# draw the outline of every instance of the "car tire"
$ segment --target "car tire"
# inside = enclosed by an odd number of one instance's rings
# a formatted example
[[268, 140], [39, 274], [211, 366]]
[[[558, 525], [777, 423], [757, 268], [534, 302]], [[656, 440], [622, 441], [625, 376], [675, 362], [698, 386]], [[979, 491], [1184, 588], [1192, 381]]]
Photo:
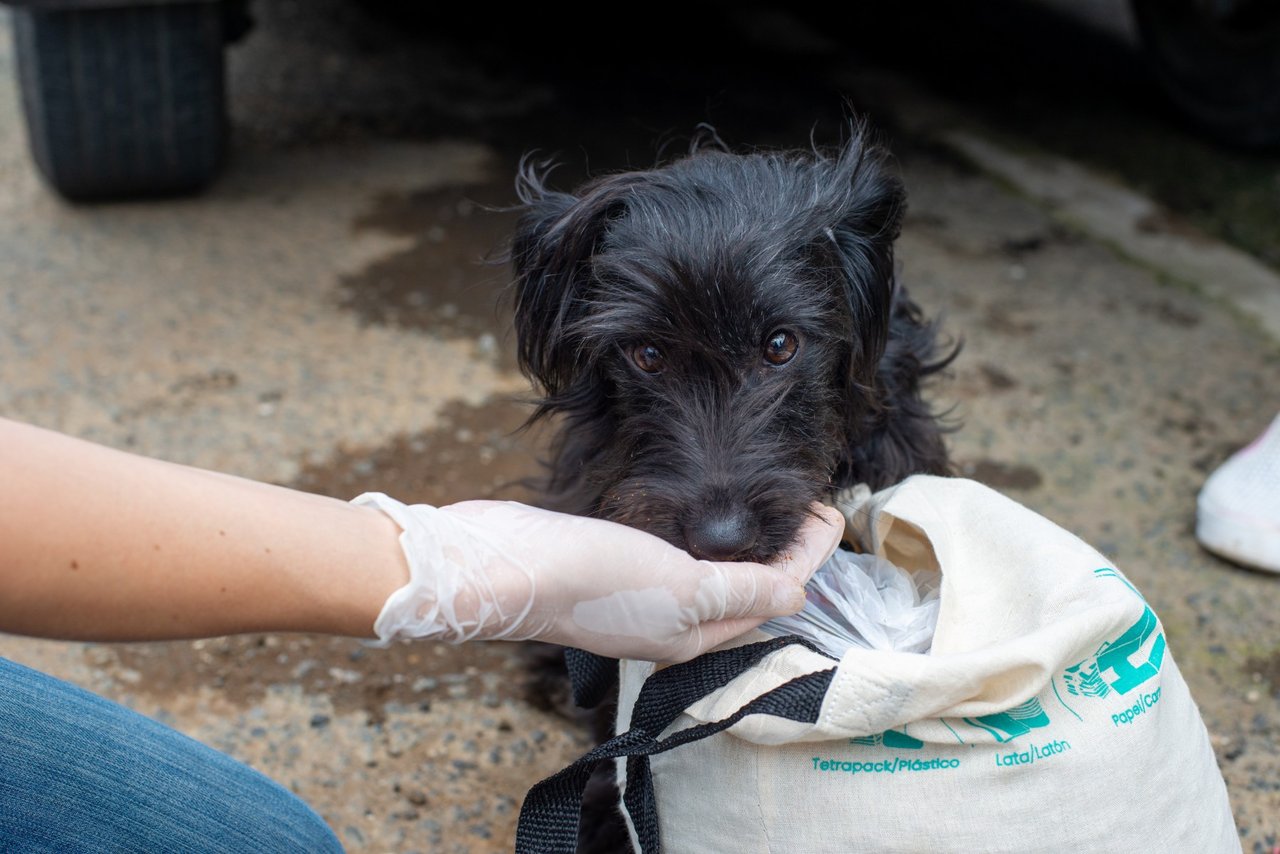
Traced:
[[1266, 0], [1238, 0], [1234, 3], [1210, 3], [1205, 0], [1133, 0], [1132, 6], [1143, 46], [1157, 79], [1180, 111], [1209, 133], [1226, 142], [1252, 148], [1280, 146], [1280, 5]]
[[77, 201], [121, 199], [189, 194], [206, 187], [218, 173], [225, 155], [227, 131], [224, 79], [224, 15], [220, 3], [197, 2], [112, 8], [68, 9], [14, 9], [13, 28], [18, 79], [33, 159], [50, 185], [66, 198]]

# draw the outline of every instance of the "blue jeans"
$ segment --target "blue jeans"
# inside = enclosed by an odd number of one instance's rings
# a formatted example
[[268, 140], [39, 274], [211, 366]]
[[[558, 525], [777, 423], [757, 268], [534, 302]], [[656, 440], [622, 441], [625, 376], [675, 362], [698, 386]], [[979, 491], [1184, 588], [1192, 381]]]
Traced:
[[342, 846], [323, 820], [297, 797], [258, 772], [151, 719], [64, 682], [0, 658], [0, 853], [55, 852], [62, 854], [86, 852], [228, 852], [260, 854], [279, 852], [342, 852]]

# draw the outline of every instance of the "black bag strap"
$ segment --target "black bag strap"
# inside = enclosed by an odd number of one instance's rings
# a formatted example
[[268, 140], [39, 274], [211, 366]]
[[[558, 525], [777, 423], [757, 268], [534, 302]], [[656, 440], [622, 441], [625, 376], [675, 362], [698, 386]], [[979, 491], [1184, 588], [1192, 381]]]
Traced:
[[566, 666], [571, 685], [573, 701], [578, 707], [590, 709], [600, 705], [618, 682], [619, 664], [618, 659], [608, 658], [569, 646], [564, 652]]
[[634, 705], [630, 730], [594, 748], [571, 765], [534, 786], [527, 795], [520, 814], [516, 843], [516, 854], [575, 854], [583, 792], [594, 768], [601, 761], [627, 757], [626, 807], [636, 829], [642, 854], [660, 853], [657, 813], [648, 757], [721, 732], [751, 714], [766, 714], [806, 723], [815, 722], [835, 671], [835, 667], [798, 677], [752, 700], [729, 717], [681, 730], [663, 739], [657, 738], [687, 707], [724, 686], [766, 656], [795, 643], [820, 653], [814, 645], [794, 635], [707, 654], [662, 670], [646, 680]]

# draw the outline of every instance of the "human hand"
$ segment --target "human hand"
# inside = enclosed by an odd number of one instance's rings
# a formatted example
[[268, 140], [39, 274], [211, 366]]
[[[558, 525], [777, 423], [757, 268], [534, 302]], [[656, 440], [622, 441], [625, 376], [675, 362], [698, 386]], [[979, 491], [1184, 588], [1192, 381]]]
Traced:
[[772, 566], [750, 563], [701, 561], [647, 533], [615, 523], [547, 511], [512, 502], [470, 501], [439, 508], [422, 505], [407, 506], [379, 493], [366, 493], [353, 502], [378, 507], [402, 528], [401, 542], [410, 570], [410, 581], [388, 599], [373, 628], [383, 644], [395, 638], [431, 638], [457, 643], [469, 640], [539, 640], [579, 647], [606, 656], [661, 661], [687, 660], [776, 616], [795, 613], [804, 605], [803, 584], [836, 548], [845, 523], [837, 511], [815, 504], [793, 547]]

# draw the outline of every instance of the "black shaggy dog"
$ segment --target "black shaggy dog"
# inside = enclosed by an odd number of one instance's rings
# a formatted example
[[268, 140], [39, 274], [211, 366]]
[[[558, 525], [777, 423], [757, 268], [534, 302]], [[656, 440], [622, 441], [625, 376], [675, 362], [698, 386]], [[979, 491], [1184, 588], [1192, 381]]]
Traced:
[[840, 151], [733, 154], [705, 148], [660, 169], [603, 176], [572, 194], [549, 191], [534, 166], [522, 167], [519, 186], [525, 209], [512, 245], [518, 349], [522, 369], [546, 392], [533, 417], [561, 416], [547, 487], [549, 503], [568, 512], [604, 517], [648, 531], [705, 559], [769, 560], [790, 544], [810, 502], [859, 481], [878, 489], [920, 472], [944, 473], [948, 465], [938, 421], [921, 396], [921, 381], [949, 361], [936, 356], [935, 331], [896, 280], [893, 249], [905, 207], [904, 189], [879, 148], [858, 131]]
[[[904, 187], [866, 131], [856, 127], [840, 150], [735, 154], [705, 144], [663, 168], [603, 176], [572, 193], [549, 191], [541, 169], [525, 162], [518, 183], [524, 211], [511, 247], [520, 366], [545, 393], [530, 421], [558, 417], [545, 503], [571, 513], [602, 517], [646, 530], [702, 559], [768, 561], [790, 545], [811, 503], [857, 482], [881, 489], [914, 473], [945, 473], [949, 466], [938, 420], [921, 396], [921, 381], [951, 360], [937, 354], [935, 330], [896, 280], [893, 249], [905, 207]], [[625, 837], [583, 827], [591, 851], [626, 850]]]

